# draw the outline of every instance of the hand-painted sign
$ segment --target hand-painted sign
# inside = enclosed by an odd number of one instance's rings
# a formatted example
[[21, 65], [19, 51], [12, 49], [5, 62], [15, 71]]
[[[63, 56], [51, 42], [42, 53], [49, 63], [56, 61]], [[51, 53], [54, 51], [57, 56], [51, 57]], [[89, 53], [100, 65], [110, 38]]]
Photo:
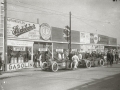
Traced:
[[7, 25], [8, 23], [7, 28], [7, 32], [8, 38], [15, 38], [30, 39], [40, 39], [39, 28], [39, 24], [36, 24], [24, 21], [10, 18], [7, 18]]
[[106, 36], [102, 35], [98, 35], [99, 39], [98, 44], [108, 44], [109, 40], [110, 39]]
[[51, 37], [51, 30], [50, 26], [46, 23], [42, 23], [44, 24], [41, 24], [40, 29], [40, 31], [39, 31], [42, 39], [47, 40], [49, 40]]
[[97, 44], [99, 40], [99, 38], [97, 34], [90, 33], [90, 43], [92, 43]]
[[80, 32], [80, 43], [89, 44], [90, 42], [90, 33]]
[[39, 48], [39, 51], [47, 51], [47, 48]]
[[29, 68], [31, 67], [32, 68], [33, 67], [33, 63], [17, 63], [15, 64], [7, 64], [7, 71], [20, 70], [18, 69]]
[[10, 40], [8, 40], [7, 43], [9, 46], [33, 46], [33, 42], [23, 41]]
[[13, 51], [25, 51], [25, 47], [23, 46], [14, 46], [13, 49]]

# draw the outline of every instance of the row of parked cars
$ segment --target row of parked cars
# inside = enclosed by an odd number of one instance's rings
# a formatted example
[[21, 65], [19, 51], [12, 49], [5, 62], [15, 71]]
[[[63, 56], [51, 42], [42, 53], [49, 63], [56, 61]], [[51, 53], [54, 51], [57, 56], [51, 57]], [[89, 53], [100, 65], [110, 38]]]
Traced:
[[[51, 59], [45, 62], [43, 62], [42, 66], [42, 70], [49, 70], [55, 72], [59, 70], [60, 69], [71, 69], [71, 71], [74, 67], [74, 64], [71, 60], [67, 59], [59, 60], [55, 59], [51, 60]], [[88, 56], [88, 57], [84, 59], [80, 59], [78, 62], [78, 68], [84, 67], [89, 68], [97, 66], [104, 66], [106, 62], [106, 60], [105, 56], [98, 57], [94, 56]]]

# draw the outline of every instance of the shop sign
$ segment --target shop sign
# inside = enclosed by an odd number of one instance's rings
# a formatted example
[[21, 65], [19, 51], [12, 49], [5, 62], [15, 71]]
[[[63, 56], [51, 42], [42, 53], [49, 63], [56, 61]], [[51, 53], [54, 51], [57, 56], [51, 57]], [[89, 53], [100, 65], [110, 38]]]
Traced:
[[77, 52], [77, 49], [72, 49], [72, 52]]
[[109, 42], [109, 38], [106, 36], [102, 35], [98, 35], [99, 37], [98, 45], [99, 44], [108, 44]]
[[80, 42], [85, 44], [89, 44], [90, 42], [90, 33], [80, 32]]
[[109, 37], [109, 45], [117, 45], [117, 39], [115, 38]]
[[7, 71], [19, 70], [20, 69], [33, 67], [33, 63], [17, 63], [15, 64], [7, 64]]
[[90, 44], [90, 33], [85, 33], [85, 42], [86, 44]]
[[8, 23], [7, 28], [7, 32], [8, 38], [15, 38], [30, 39], [39, 39], [40, 35], [39, 34], [39, 24], [36, 24], [28, 22], [21, 20], [14, 19], [10, 18], [7, 18], [7, 25]]
[[39, 29], [40, 35], [40, 37], [45, 40], [49, 40], [51, 37], [51, 27], [46, 23], [44, 23], [40, 25], [40, 31]]
[[9, 46], [33, 46], [33, 42], [23, 41], [10, 40], [8, 40], [7, 43]]
[[13, 50], [14, 51], [25, 51], [25, 47], [20, 47], [22, 46], [17, 47], [19, 46], [15, 47], [14, 45]]
[[85, 43], [85, 33], [84, 32], [80, 32], [80, 43]]
[[56, 49], [56, 52], [63, 52], [63, 49]]
[[39, 51], [47, 51], [47, 48], [39, 48]]
[[98, 34], [96, 34], [90, 33], [90, 43], [92, 43], [97, 44], [100, 40], [100, 36], [99, 38]]

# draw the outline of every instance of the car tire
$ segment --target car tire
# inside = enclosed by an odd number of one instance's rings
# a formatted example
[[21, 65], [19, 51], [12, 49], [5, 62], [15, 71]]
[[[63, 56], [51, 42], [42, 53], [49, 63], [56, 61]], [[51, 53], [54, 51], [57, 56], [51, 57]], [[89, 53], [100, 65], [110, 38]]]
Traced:
[[53, 62], [51, 66], [51, 70], [54, 72], [58, 71], [58, 64], [55, 62]]
[[92, 62], [88, 61], [86, 63], [86, 68], [91, 68], [91, 63]]
[[48, 69], [47, 68], [47, 62], [43, 62], [42, 65], [41, 69], [44, 70]]
[[100, 61], [100, 66], [104, 66], [104, 60], [102, 58]]

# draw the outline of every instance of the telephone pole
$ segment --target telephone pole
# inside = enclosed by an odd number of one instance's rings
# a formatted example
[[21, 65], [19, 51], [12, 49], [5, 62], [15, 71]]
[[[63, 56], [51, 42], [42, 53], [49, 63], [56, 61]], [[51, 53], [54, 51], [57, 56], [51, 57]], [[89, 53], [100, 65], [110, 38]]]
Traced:
[[69, 31], [70, 29], [69, 34], [69, 54], [70, 56], [71, 48], [71, 12], [69, 12]]
[[5, 67], [5, 71], [7, 71], [7, 0], [4, 0], [4, 61]]

